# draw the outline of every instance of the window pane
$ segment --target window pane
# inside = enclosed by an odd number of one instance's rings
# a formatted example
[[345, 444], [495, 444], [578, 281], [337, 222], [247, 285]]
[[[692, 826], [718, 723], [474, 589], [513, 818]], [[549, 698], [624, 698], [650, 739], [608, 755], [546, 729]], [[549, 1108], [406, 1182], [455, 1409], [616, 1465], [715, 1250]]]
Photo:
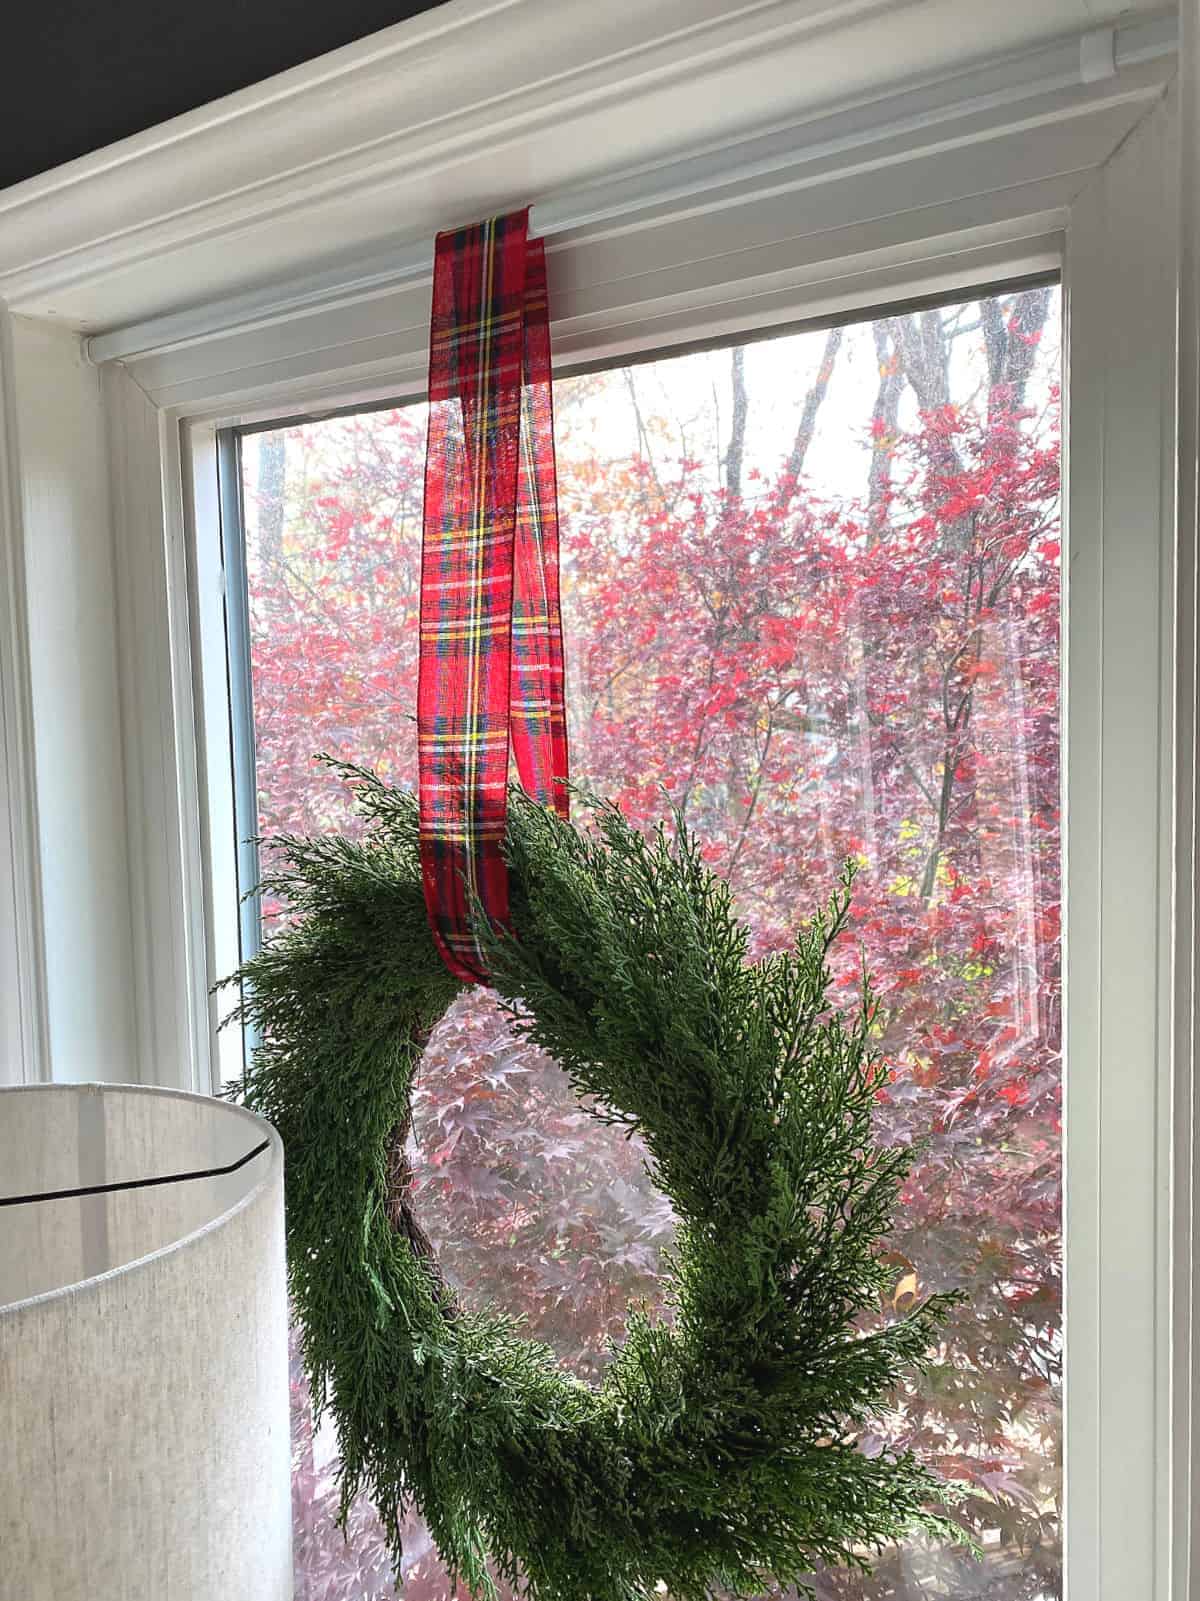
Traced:
[[[1059, 291], [1040, 286], [822, 332], [797, 334], [559, 381], [556, 396], [573, 776], [647, 824], [677, 805], [735, 891], [760, 953], [785, 944], [848, 855], [858, 860], [854, 929], [882, 991], [888, 1076], [877, 1113], [886, 1139], [927, 1139], [890, 1245], [896, 1308], [935, 1288], [968, 1292], [928, 1377], [897, 1400], [883, 1432], [970, 1486], [963, 1513], [985, 1549], [983, 1561], [922, 1545], [883, 1555], [875, 1578], [822, 1573], [818, 1589], [827, 1598], [1045, 1601], [1061, 1595], [1061, 1122], [1059, 709]], [[412, 783], [424, 409], [411, 406], [247, 436], [243, 448], [261, 831], [353, 827], [343, 791], [310, 757], [323, 749]], [[639, 1150], [579, 1111], [554, 1064], [511, 1038], [486, 995], [459, 1001], [431, 1041], [417, 1105], [423, 1217], [463, 1295], [516, 1309], [581, 1375], [598, 1375], [630, 1299], [653, 1297], [672, 1216], [644, 1178]], [[295, 1389], [298, 1596], [324, 1601], [392, 1595], [386, 1559], [370, 1508], [355, 1507], [349, 1543], [336, 1530], [330, 1442], [314, 1435], [300, 1378]], [[416, 1521], [406, 1542], [406, 1596], [416, 1601], [448, 1594], [447, 1580]], [[850, 995], [858, 955], [847, 946], [840, 978]]]

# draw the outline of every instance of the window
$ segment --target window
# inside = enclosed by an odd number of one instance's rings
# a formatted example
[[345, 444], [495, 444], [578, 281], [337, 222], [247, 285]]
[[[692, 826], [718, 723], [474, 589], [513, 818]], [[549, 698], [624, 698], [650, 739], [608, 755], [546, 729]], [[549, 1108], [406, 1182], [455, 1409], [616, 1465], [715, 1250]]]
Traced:
[[[821, 1574], [821, 1596], [856, 1601], [942, 1597], [1045, 1601], [1061, 1595], [1061, 1244], [1059, 292], [1043, 281], [840, 325], [562, 378], [555, 384], [573, 777], [648, 823], [676, 804], [734, 890], [761, 952], [783, 944], [848, 855], [859, 863], [854, 929], [883, 992], [888, 1079], [878, 1111], [888, 1138], [927, 1138], [892, 1243], [895, 1310], [931, 1289], [960, 1286], [968, 1296], [923, 1384], [903, 1396], [868, 1450], [903, 1441], [970, 1486], [963, 1512], [984, 1548], [983, 1560], [921, 1546], [883, 1555], [875, 1579]], [[415, 778], [415, 683], [424, 417], [418, 404], [229, 435], [242, 496], [246, 588], [229, 605], [232, 683], [246, 682], [238, 834], [353, 827], [343, 792], [311, 754], [324, 749], [408, 783]], [[512, 1041], [485, 994], [460, 1000], [430, 1044], [417, 1110], [424, 1220], [463, 1291], [527, 1313], [531, 1329], [585, 1376], [598, 1374], [630, 1299], [652, 1295], [672, 1218], [643, 1176], [639, 1152], [580, 1113], [554, 1064]], [[336, 1529], [331, 1444], [315, 1432], [298, 1374], [294, 1395], [298, 1597], [336, 1601], [391, 1595], [388, 1564], [368, 1506], [354, 1508], [347, 1543]], [[449, 1590], [427, 1538], [415, 1523], [407, 1543], [406, 1597], [431, 1601]], [[847, 947], [842, 978], [850, 992], [858, 957]]]

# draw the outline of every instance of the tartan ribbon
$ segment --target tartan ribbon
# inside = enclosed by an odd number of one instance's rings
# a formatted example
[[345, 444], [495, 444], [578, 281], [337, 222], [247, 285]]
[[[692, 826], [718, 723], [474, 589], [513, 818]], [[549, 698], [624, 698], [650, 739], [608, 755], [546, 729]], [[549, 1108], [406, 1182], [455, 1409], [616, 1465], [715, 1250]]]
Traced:
[[508, 923], [508, 877], [503, 855], [510, 745], [521, 784], [533, 798], [567, 816], [567, 748], [558, 569], [558, 526], [544, 242], [528, 238], [528, 209], [438, 235], [435, 255], [429, 377], [430, 409], [425, 477], [418, 689], [418, 777], [423, 887], [432, 936], [450, 972], [469, 983], [487, 980], [473, 925], [476, 908], [494, 925]]

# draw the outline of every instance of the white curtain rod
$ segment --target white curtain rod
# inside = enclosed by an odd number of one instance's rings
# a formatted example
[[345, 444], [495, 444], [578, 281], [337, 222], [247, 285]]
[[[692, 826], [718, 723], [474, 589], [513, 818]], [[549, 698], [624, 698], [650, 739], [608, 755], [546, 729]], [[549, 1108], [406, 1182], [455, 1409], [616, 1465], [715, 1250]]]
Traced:
[[[911, 134], [972, 113], [1002, 109], [1054, 91], [1082, 87], [1112, 78], [1120, 71], [1176, 52], [1179, 28], [1173, 16], [1121, 27], [1106, 26], [1019, 57], [1010, 56], [963, 72], [672, 163], [634, 171], [571, 196], [535, 204], [531, 211], [531, 232], [547, 238], [666, 205], [734, 183], [752, 181], [802, 164], [849, 152], [870, 142]], [[330, 270], [289, 280], [262, 290], [227, 297], [97, 334], [85, 341], [87, 356], [94, 365], [155, 353], [225, 333], [245, 331], [299, 312], [379, 294], [432, 275], [433, 242], [426, 238], [375, 253]]]

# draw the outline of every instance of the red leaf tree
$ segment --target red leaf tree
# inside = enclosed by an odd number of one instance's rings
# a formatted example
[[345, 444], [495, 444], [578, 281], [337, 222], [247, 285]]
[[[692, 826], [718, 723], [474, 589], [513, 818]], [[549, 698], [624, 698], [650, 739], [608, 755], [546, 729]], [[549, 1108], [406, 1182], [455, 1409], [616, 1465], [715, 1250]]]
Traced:
[[[925, 1141], [891, 1244], [896, 1286], [881, 1319], [934, 1288], [968, 1292], [929, 1374], [862, 1449], [908, 1445], [970, 1487], [961, 1514], [986, 1545], [982, 1564], [954, 1550], [886, 1553], [874, 1578], [821, 1575], [828, 1597], [979, 1596], [1034, 1601], [1060, 1594], [1061, 1142], [1059, 672], [1059, 395], [1052, 348], [1057, 294], [1041, 287], [861, 325], [567, 381], [558, 386], [566, 622], [575, 778], [649, 825], [674, 805], [733, 887], [761, 952], [786, 943], [847, 856], [859, 862], [853, 931], [882, 992], [880, 1122], [887, 1139]], [[348, 826], [347, 797], [310, 757], [321, 748], [412, 782], [424, 417], [412, 407], [281, 430], [248, 442], [246, 461], [260, 830], [313, 831]], [[516, 1310], [582, 1374], [596, 1375], [631, 1299], [652, 1298], [672, 1218], [643, 1175], [641, 1152], [598, 1125], [572, 1100], [555, 1065], [511, 1039], [485, 995], [460, 1001], [432, 1041], [417, 1108], [424, 1216], [463, 1292]], [[370, 1509], [355, 1508], [348, 1543], [333, 1529], [334, 1477], [296, 1377], [298, 1593], [315, 1601], [391, 1594]], [[415, 1522], [406, 1594], [444, 1596], [447, 1581]], [[847, 947], [841, 980], [850, 996], [860, 956]]]

